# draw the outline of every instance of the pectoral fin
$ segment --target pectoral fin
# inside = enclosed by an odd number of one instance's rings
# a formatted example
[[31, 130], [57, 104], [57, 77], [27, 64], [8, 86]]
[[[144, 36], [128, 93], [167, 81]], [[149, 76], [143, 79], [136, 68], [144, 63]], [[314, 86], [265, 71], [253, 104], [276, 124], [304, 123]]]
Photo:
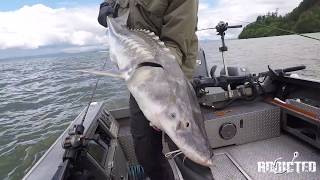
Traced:
[[123, 75], [121, 73], [108, 71], [100, 71], [92, 69], [85, 69], [81, 70], [77, 70], [75, 71], [86, 73], [92, 74], [100, 76], [106, 76], [118, 78], [124, 79]]

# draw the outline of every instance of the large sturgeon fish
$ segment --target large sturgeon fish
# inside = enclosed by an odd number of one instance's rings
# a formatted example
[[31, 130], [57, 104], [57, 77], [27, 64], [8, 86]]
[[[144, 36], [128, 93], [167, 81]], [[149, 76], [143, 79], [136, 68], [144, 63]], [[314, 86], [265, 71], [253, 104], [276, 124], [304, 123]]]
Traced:
[[116, 75], [102, 71], [83, 71], [99, 75], [119, 76], [125, 79], [129, 90], [136, 100], [141, 110], [149, 121], [151, 125], [165, 132], [185, 155], [191, 160], [197, 163], [208, 167], [212, 165], [212, 155], [206, 134], [204, 130], [202, 114], [194, 92], [191, 85], [184, 75], [175, 57], [162, 41], [154, 33], [147, 30], [135, 29], [136, 30], [128, 29], [122, 17], [114, 18], [107, 17], [107, 21], [109, 29], [110, 59], [118, 66], [120, 74]]

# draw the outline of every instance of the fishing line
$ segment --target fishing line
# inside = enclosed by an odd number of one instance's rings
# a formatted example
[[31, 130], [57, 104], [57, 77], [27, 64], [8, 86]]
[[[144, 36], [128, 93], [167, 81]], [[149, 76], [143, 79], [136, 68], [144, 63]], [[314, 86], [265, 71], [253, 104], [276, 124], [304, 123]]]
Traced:
[[77, 97], [77, 99], [72, 102], [71, 105], [75, 105], [73, 104], [77, 103], [84, 97], [88, 94], [90, 93], [88, 92], [85, 93]]
[[185, 161], [187, 157], [185, 155], [182, 162], [184, 164]]
[[215, 28], [205, 28], [197, 30], [198, 31], [210, 30], [217, 29]]
[[181, 154], [182, 154], [182, 151], [180, 150], [176, 150], [169, 152], [165, 154], [165, 157], [169, 159], [172, 159]]

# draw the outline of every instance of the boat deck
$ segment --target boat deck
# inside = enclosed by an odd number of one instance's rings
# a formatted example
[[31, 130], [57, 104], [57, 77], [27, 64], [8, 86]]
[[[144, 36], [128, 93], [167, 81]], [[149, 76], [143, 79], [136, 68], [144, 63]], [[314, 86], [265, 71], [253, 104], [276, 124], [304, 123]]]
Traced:
[[[213, 149], [215, 154], [214, 158], [215, 166], [211, 167], [211, 172], [207, 167], [203, 172], [202, 170], [198, 171], [198, 175], [208, 177], [208, 173], [215, 179], [290, 179], [319, 179], [320, 175], [320, 170], [313, 172], [293, 172], [280, 174], [276, 174], [272, 172], [263, 173], [258, 171], [258, 162], [273, 162], [278, 159], [279, 162], [305, 162], [312, 161], [319, 165], [320, 163], [320, 150], [297, 138], [291, 135], [281, 132], [280, 136], [251, 142], [242, 144], [225, 146]], [[24, 178], [26, 180], [30, 179], [34, 180], [39, 179], [48, 179], [45, 177], [52, 177], [56, 171], [62, 159], [64, 151], [61, 146], [63, 138], [67, 133], [67, 129], [62, 135]], [[137, 162], [134, 151], [132, 139], [129, 126], [129, 120], [128, 116], [129, 112], [128, 108], [125, 108], [111, 111], [117, 121], [119, 128], [117, 139], [126, 156], [129, 165], [135, 165]], [[84, 125], [87, 131], [94, 129], [94, 122], [101, 116], [98, 116], [101, 111], [101, 107], [103, 107], [103, 103], [97, 103], [90, 108]], [[185, 176], [182, 172], [181, 168], [177, 169], [176, 161], [170, 160], [171, 165], [174, 163], [173, 170], [177, 176], [176, 180], [182, 180], [180, 175]], [[81, 120], [84, 113], [84, 110], [70, 126], [68, 129]], [[199, 169], [199, 167], [191, 165], [188, 170]], [[295, 151], [300, 154], [293, 160]], [[198, 180], [202, 179], [206, 180], [209, 178], [195, 178]], [[310, 167], [303, 167], [306, 170]], [[182, 178], [188, 180], [191, 178]], [[165, 147], [165, 152], [168, 152]], [[186, 164], [189, 162], [183, 162]]]
[[[274, 162], [277, 158], [279, 162], [291, 162], [293, 159], [295, 151], [299, 153], [293, 162], [303, 162], [314, 161], [318, 166], [320, 163], [320, 150], [319, 150], [305, 142], [291, 135], [284, 132], [281, 132], [280, 136], [263, 140], [258, 140], [253, 142], [222, 147], [216, 148], [214, 149], [215, 157], [215, 166], [211, 168], [212, 175], [214, 179], [319, 179], [320, 175], [320, 170], [313, 172], [298, 172], [294, 169], [294, 172], [278, 174], [271, 172], [258, 172], [258, 162]], [[132, 150], [133, 145], [131, 141], [131, 135], [129, 125], [129, 117], [122, 116], [122, 118], [118, 120], [120, 126], [119, 135], [120, 143], [124, 149], [131, 164], [137, 163], [133, 149]], [[304, 169], [308, 169], [307, 165]], [[121, 114], [124, 115], [122, 110]], [[293, 168], [295, 168], [294, 164]]]
[[[314, 161], [318, 166], [320, 163], [320, 151], [317, 149], [291, 135], [282, 132], [279, 137], [272, 138], [239, 145], [234, 145], [222, 147], [214, 149], [215, 157], [215, 166], [211, 168], [213, 178], [216, 179], [319, 179], [320, 175], [320, 169], [315, 172], [302, 172], [298, 173], [295, 169], [294, 172], [288, 173], [276, 174], [272, 172], [267, 172], [263, 173], [258, 171], [258, 162], [273, 162], [277, 159], [281, 162], [291, 162], [296, 151], [300, 154], [295, 158], [293, 162], [306, 161]], [[129, 148], [133, 145], [131, 141], [126, 141], [124, 149], [127, 149], [128, 157], [133, 164], [137, 163], [133, 150]], [[124, 133], [126, 136], [130, 135], [128, 126], [126, 125], [120, 129], [120, 133]], [[308, 170], [308, 167], [304, 168]]]
[[216, 155], [216, 165], [212, 169], [213, 177], [216, 179], [319, 179], [320, 175], [318, 168], [316, 172], [296, 172], [277, 174], [269, 172], [265, 173], [258, 171], [258, 161], [269, 161], [273, 162], [280, 157], [279, 161], [291, 162], [295, 152], [299, 153], [298, 157], [293, 162], [302, 161], [313, 161], [320, 165], [320, 151], [306, 143], [299, 140], [290, 135], [282, 134], [278, 137], [269, 139], [245, 144], [224, 147], [215, 149], [214, 151]]

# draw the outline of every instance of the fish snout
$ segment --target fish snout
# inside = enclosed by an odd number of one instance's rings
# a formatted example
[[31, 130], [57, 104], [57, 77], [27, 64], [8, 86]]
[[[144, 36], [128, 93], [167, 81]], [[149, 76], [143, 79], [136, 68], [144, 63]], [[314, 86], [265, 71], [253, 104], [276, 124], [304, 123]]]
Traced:
[[210, 167], [214, 165], [213, 160], [214, 162], [213, 158], [214, 159], [213, 155], [214, 157], [213, 153], [210, 158], [207, 159], [204, 163], [205, 166]]
[[212, 151], [207, 152], [209, 151], [207, 151], [204, 155], [203, 153], [203, 156], [202, 156], [200, 164], [204, 166], [209, 167], [213, 166], [214, 162], [213, 164], [214, 159], [214, 155]]

